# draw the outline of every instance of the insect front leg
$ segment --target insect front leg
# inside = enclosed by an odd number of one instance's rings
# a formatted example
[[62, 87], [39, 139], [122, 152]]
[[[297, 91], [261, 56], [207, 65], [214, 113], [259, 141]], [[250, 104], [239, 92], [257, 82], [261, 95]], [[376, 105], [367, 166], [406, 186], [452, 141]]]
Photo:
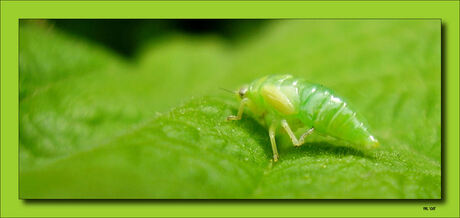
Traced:
[[269, 128], [269, 134], [272, 148], [273, 154], [273, 156], [274, 162], [278, 161], [279, 156], [278, 153], [276, 143], [275, 137], [277, 125], [278, 124], [272, 123]]
[[241, 100], [238, 112], [236, 116], [235, 115], [231, 115], [227, 117], [227, 121], [238, 120], [240, 120], [242, 117], [242, 113], [243, 115], [244, 108], [247, 103], [249, 99], [247, 98], [245, 98]]
[[286, 120], [282, 120], [281, 123], [282, 126], [285, 130], [291, 139], [293, 144], [293, 145], [297, 147], [302, 145], [304, 142], [305, 138], [313, 132], [314, 128], [311, 128], [301, 135], [300, 139], [298, 140], [293, 132], [290, 127]]

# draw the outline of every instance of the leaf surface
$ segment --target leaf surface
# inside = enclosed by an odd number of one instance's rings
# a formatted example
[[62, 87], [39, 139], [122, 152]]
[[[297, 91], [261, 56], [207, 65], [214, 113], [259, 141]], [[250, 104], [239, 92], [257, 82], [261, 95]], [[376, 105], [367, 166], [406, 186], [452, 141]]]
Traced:
[[[24, 199], [33, 198], [348, 198], [441, 198], [441, 119], [440, 22], [427, 20], [381, 21], [322, 21], [306, 20], [301, 21], [273, 21], [253, 37], [241, 38], [238, 44], [234, 45], [215, 37], [172, 36], [166, 40], [145, 45], [144, 50], [132, 61], [125, 60], [104, 48], [58, 31], [29, 24], [20, 24], [20, 196]], [[380, 149], [368, 152], [354, 149], [335, 139], [315, 135], [309, 138], [304, 146], [294, 149], [284, 132], [278, 134], [280, 161], [273, 164], [267, 129], [248, 116], [237, 122], [225, 122], [226, 116], [237, 113], [238, 101], [218, 91], [219, 87], [236, 88], [261, 76], [274, 73], [289, 73], [329, 87], [342, 95], [366, 118], [382, 145]]]

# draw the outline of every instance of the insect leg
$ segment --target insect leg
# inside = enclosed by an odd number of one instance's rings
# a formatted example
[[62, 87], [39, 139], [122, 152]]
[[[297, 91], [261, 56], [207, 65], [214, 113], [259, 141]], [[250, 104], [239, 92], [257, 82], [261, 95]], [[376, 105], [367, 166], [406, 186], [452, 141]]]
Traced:
[[312, 128], [308, 130], [303, 134], [301, 136], [299, 140], [298, 140], [293, 132], [290, 127], [286, 120], [282, 120], [281, 123], [282, 126], [285, 130], [291, 139], [294, 146], [300, 146], [305, 143], [304, 142], [305, 138], [313, 132], [314, 128]]
[[273, 154], [273, 156], [274, 162], [278, 161], [278, 157], [279, 157], [277, 149], [275, 137], [276, 131], [276, 124], [272, 123], [269, 128], [269, 134], [272, 148]]
[[239, 120], [243, 117], [242, 116], [244, 109], [245, 104], [248, 102], [248, 98], [245, 98], [241, 100], [239, 108], [238, 113], [235, 117], [235, 115], [231, 115], [227, 117], [227, 121], [238, 120]]

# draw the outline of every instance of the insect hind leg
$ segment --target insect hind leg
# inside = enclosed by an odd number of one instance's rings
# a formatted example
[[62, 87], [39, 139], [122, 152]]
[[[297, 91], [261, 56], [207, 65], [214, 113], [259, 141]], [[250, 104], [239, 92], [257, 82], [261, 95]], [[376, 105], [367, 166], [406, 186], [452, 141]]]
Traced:
[[292, 142], [294, 146], [298, 147], [305, 143], [305, 138], [309, 135], [313, 133], [314, 129], [315, 128], [311, 128], [301, 135], [300, 139], [297, 139], [286, 120], [282, 120], [281, 123], [282, 126], [285, 130], [291, 139]]

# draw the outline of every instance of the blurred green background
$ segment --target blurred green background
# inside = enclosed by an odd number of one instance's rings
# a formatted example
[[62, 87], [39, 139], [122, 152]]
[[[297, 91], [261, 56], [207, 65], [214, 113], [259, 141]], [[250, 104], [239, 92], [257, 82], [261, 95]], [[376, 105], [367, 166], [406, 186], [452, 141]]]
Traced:
[[[62, 198], [294, 198], [439, 199], [441, 195], [441, 25], [439, 20], [20, 20], [19, 82], [20, 199]], [[356, 150], [335, 139], [315, 135], [302, 147], [294, 149], [283, 132], [278, 137], [280, 161], [275, 164], [271, 162], [271, 149], [266, 128], [247, 116], [240, 122], [225, 122], [226, 116], [236, 113], [238, 100], [227, 93], [220, 91], [219, 87], [234, 89], [264, 75], [288, 73], [331, 88], [344, 97], [366, 118], [382, 145], [380, 149], [370, 152]]]

